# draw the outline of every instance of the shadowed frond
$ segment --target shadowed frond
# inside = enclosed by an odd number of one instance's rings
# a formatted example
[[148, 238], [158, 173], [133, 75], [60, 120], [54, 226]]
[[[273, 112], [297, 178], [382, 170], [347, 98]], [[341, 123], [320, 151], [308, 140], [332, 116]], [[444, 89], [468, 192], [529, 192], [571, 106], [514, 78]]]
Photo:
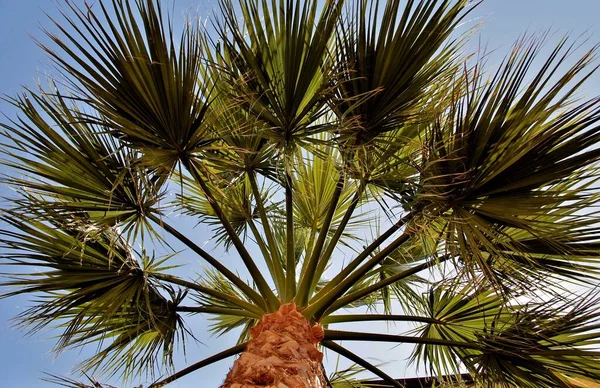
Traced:
[[565, 378], [582, 378], [592, 381], [599, 381], [600, 371], [597, 366], [599, 354], [594, 348], [600, 337], [597, 322], [598, 313], [594, 305], [598, 302], [595, 294], [579, 295], [579, 300], [563, 298], [522, 305], [516, 303], [506, 304], [498, 294], [491, 290], [478, 290], [470, 285], [459, 288], [456, 284], [448, 288], [439, 287], [433, 290], [424, 298], [426, 313], [432, 320], [416, 330], [424, 341], [417, 345], [411, 359], [417, 362], [422, 362], [430, 368], [433, 375], [457, 374], [465, 366], [479, 382], [486, 384], [496, 384], [500, 386], [541, 387], [570, 386]]
[[115, 231], [110, 228], [82, 237], [79, 230], [66, 228], [62, 225], [42, 222], [39, 215], [29, 218], [17, 213], [8, 213], [3, 216], [3, 221], [15, 229], [2, 229], [3, 259], [10, 265], [29, 268], [36, 267], [37, 271], [5, 274], [4, 286], [15, 287], [19, 290], [6, 293], [3, 297], [26, 293], [42, 294], [34, 300], [34, 305], [20, 314], [17, 319], [21, 325], [30, 327], [32, 333], [50, 325], [62, 330], [55, 350], [94, 343], [99, 346], [97, 354], [82, 364], [85, 371], [90, 369], [132, 377], [139, 373], [152, 373], [161, 365], [170, 365], [176, 339], [183, 340], [183, 323], [174, 309], [185, 296], [148, 279], [148, 274], [161, 271], [160, 263], [143, 255], [138, 260], [125, 241], [114, 236]]
[[[599, 237], [591, 226], [597, 222], [596, 212], [592, 210], [598, 196], [590, 190], [596, 180], [596, 168], [600, 153], [596, 145], [600, 138], [597, 124], [600, 118], [600, 101], [596, 99], [574, 103], [579, 86], [595, 69], [587, 71], [594, 51], [586, 53], [562, 75], [556, 76], [557, 69], [569, 58], [573, 47], [567, 47], [565, 39], [554, 49], [538, 72], [529, 71], [542, 46], [537, 40], [523, 40], [487, 83], [480, 74], [467, 81], [470, 93], [457, 99], [453, 106], [432, 125], [415, 203], [417, 207], [436, 208], [447, 222], [444, 233], [445, 249], [454, 256], [460, 256], [470, 268], [479, 268], [487, 280], [499, 286], [493, 267], [543, 266], [544, 258], [526, 247], [527, 241], [533, 240], [551, 250], [578, 261], [595, 258], [597, 254], [592, 245]], [[548, 263], [544, 269], [559, 276], [563, 270]], [[587, 237], [576, 237], [580, 231]]]
[[[165, 298], [159, 294], [147, 296], [146, 301], [133, 300], [131, 304], [122, 306], [123, 312], [107, 319], [103, 317], [101, 330], [92, 326], [97, 322], [93, 322], [77, 331], [69, 346], [75, 346], [91, 344], [98, 344], [97, 354], [77, 366], [83, 370], [97, 371], [108, 376], [120, 375], [127, 380], [139, 375], [153, 377], [159, 372], [170, 371], [174, 369], [173, 356], [177, 347], [185, 348], [185, 337], [193, 337], [186, 327], [183, 320], [176, 311], [177, 306], [186, 294], [169, 292], [170, 298]], [[82, 308], [82, 312], [88, 313], [98, 307], [96, 303], [92, 303]], [[107, 338], [111, 338], [112, 342], [103, 346]]]
[[349, 3], [345, 17], [339, 25], [336, 40], [338, 63], [341, 68], [342, 79], [336, 86], [336, 96], [331, 105], [334, 112], [346, 123], [337, 133], [344, 148], [349, 149], [367, 144], [381, 134], [401, 128], [418, 117], [422, 119], [424, 107], [430, 102], [430, 96], [437, 91], [431, 87], [455, 72], [458, 41], [449, 38], [467, 12], [468, 1], [439, 1], [435, 0], [417, 1], [409, 0], [402, 8], [400, 0], [386, 1], [384, 5], [379, 1], [356, 0]]
[[186, 159], [213, 142], [203, 124], [211, 96], [200, 93], [205, 89], [199, 76], [202, 65], [199, 31], [189, 23], [180, 39], [176, 40], [171, 26], [166, 23], [160, 2], [153, 0], [137, 0], [133, 2], [113, 0], [110, 8], [101, 2], [82, 9], [69, 2], [68, 6], [70, 15], [63, 13], [64, 21], [53, 21], [62, 35], [46, 32], [58, 49], [43, 47], [78, 92], [79, 97], [96, 110], [102, 116], [88, 116], [90, 122], [100, 121], [115, 135], [143, 153], [143, 160], [147, 165], [163, 168], [168, 174], [178, 160]]
[[204, 42], [207, 65], [203, 70], [207, 73], [203, 75], [214, 88], [214, 95], [208, 113], [207, 124], [219, 140], [210, 151], [203, 155], [207, 163], [211, 164], [216, 171], [231, 175], [236, 178], [250, 172], [257, 173], [274, 180], [278, 179], [277, 169], [281, 166], [281, 154], [274, 143], [270, 141], [266, 134], [269, 130], [269, 125], [244, 108], [244, 104], [238, 101], [238, 89], [228, 81], [222, 74], [231, 70], [235, 65], [221, 55], [219, 47], [213, 50], [214, 42]]
[[477, 341], [481, 346], [481, 351], [464, 357], [463, 360], [473, 375], [478, 379], [503, 386], [538, 387], [570, 387], [573, 383], [566, 378], [579, 378], [587, 381], [600, 382], [600, 352], [596, 351], [600, 338], [600, 327], [597, 322], [599, 315], [597, 308], [598, 299], [596, 295], [580, 295], [580, 300], [572, 301], [557, 300], [524, 309], [516, 313], [511, 325], [498, 327], [489, 326], [478, 335]]

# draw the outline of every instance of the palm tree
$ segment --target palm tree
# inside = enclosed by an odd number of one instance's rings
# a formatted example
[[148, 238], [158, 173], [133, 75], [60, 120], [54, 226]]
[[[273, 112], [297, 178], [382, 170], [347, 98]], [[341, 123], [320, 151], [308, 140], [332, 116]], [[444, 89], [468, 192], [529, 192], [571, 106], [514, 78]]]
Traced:
[[[148, 377], [156, 388], [240, 352], [222, 387], [339, 387], [360, 368], [375, 375], [379, 386], [403, 385], [346, 345], [355, 341], [415, 344], [410, 360], [440, 379], [466, 371], [482, 386], [569, 387], [581, 380], [600, 381], [600, 303], [595, 287], [600, 276], [600, 223], [595, 206], [598, 202], [600, 98], [583, 99], [578, 91], [593, 72], [595, 48], [576, 57], [580, 43], [566, 38], [543, 56], [543, 38], [522, 38], [495, 71], [484, 69], [485, 55], [465, 55], [465, 39], [456, 29], [476, 5], [466, 0], [309, 1], [221, 0], [213, 24], [189, 23], [178, 37], [157, 0], [112, 0], [81, 8], [69, 2], [45, 49], [60, 73], [45, 86], [8, 99], [21, 113], [3, 124], [4, 182], [15, 190], [2, 211], [2, 263], [24, 269], [9, 273], [3, 285], [13, 287], [5, 296], [32, 293], [39, 297], [17, 320], [34, 332], [49, 326], [61, 329], [57, 350], [96, 343], [98, 352], [78, 367], [89, 373], [121, 374], [127, 382]], [[184, 318], [198, 313], [209, 315], [215, 335], [237, 330], [239, 343], [180, 370], [173, 365], [173, 357], [195, 334]], [[357, 364], [329, 382], [322, 362], [325, 349]], [[206, 236], [177, 226], [180, 219], [192, 219], [211, 230], [212, 251], [202, 248]], [[370, 321], [411, 323], [413, 328], [402, 334], [391, 324], [388, 333], [370, 330]], [[51, 377], [64, 386], [86, 386], [68, 378]], [[200, 257], [206, 267], [175, 267]], [[342, 330], [350, 322], [364, 322], [361, 332]]]

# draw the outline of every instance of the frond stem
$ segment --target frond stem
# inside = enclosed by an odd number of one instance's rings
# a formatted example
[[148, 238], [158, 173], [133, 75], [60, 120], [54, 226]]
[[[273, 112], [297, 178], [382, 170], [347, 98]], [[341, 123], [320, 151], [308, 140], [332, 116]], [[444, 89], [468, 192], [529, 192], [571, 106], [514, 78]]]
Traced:
[[280, 283], [275, 270], [274, 266], [273, 259], [269, 253], [268, 247], [266, 245], [254, 221], [250, 218], [248, 220], [248, 224], [250, 228], [258, 246], [261, 251], [268, 269], [271, 275], [275, 282], [275, 286], [279, 295], [281, 295], [284, 289]]
[[354, 362], [359, 365], [368, 370], [390, 384], [395, 387], [401, 388], [405, 387], [393, 378], [361, 357], [332, 341], [322, 341], [321, 345], [333, 351]]
[[483, 350], [479, 344], [433, 338], [427, 338], [410, 336], [386, 334], [344, 331], [330, 330], [324, 330], [324, 337], [323, 341], [358, 341], [381, 342], [406, 343], [435, 345], [477, 350]]
[[274, 279], [277, 285], [280, 295], [282, 294], [285, 288], [285, 275], [283, 269], [279, 248], [273, 236], [272, 230], [257, 183], [256, 178], [256, 174], [253, 172], [248, 174], [252, 192], [253, 193], [261, 222], [266, 239], [269, 246], [271, 260], [275, 274]]
[[434, 318], [418, 316], [408, 315], [375, 314], [341, 314], [337, 315], [327, 315], [319, 322], [323, 324], [331, 324], [351, 322], [380, 321], [409, 322], [433, 324], [444, 324], [444, 322]]
[[235, 355], [240, 353], [244, 351], [247, 345], [247, 342], [237, 345], [226, 350], [209, 357], [185, 368], [178, 372], [164, 379], [150, 385], [148, 388], [160, 388], [186, 375], [204, 367], [224, 359]]
[[372, 293], [415, 274], [416, 274], [435, 265], [448, 260], [453, 256], [450, 255], [445, 255], [438, 258], [434, 258], [416, 266], [406, 270], [366, 287], [338, 299], [332, 304], [330, 308], [326, 310], [325, 315], [329, 314], [362, 298]]
[[161, 280], [203, 293], [219, 299], [225, 300], [245, 310], [252, 312], [260, 317], [266, 312], [258, 306], [252, 304], [228, 294], [223, 293], [211, 288], [203, 286], [199, 284], [181, 279], [171, 275], [156, 273], [152, 273], [148, 276]]
[[313, 290], [325, 270], [326, 266], [334, 251], [341, 237], [357, 206], [358, 205], [366, 187], [366, 183], [361, 181], [354, 196], [339, 225], [334, 235], [327, 245], [326, 249], [319, 261], [313, 280], [312, 288]]
[[179, 312], [202, 313], [220, 315], [227, 315], [259, 319], [262, 317], [247, 310], [208, 306], [178, 306], [174, 309]]
[[148, 218], [159, 225], [185, 245], [200, 256], [230, 281], [234, 284], [251, 300], [259, 306], [262, 306], [266, 308], [263, 297], [253, 289], [235, 274], [222, 264], [210, 254], [198, 246], [177, 230], [155, 215], [153, 214], [147, 214]]
[[413, 218], [414, 213], [409, 213], [392, 226], [378, 238], [367, 247], [341, 271], [321, 290], [312, 299], [309, 306], [304, 310], [303, 314], [307, 317], [313, 317], [318, 320], [334, 301], [346, 292], [357, 281], [392, 252], [409, 239], [413, 234], [406, 231], [384, 249], [370, 259], [360, 268], [357, 271], [353, 272], [363, 261], [395, 232], [407, 223]]
[[334, 287], [336, 283], [347, 277], [354, 269], [358, 267], [360, 263], [372, 253], [391, 236], [413, 218], [413, 213], [409, 213], [403, 217], [382, 234], [368, 246], [354, 259], [330, 282], [317, 294], [315, 298], [323, 295], [330, 291]]
[[[307, 304], [310, 294], [313, 289], [313, 282], [323, 247], [325, 243], [339, 200], [341, 196], [345, 181], [345, 174], [340, 174], [333, 196], [330, 202], [328, 210], [317, 240], [307, 264], [303, 272], [298, 289], [298, 295], [299, 299], [295, 302], [302, 306]], [[325, 261], [323, 256], [320, 261]], [[337, 228], [339, 230], [344, 228]]]
[[269, 310], [274, 311], [279, 307], [280, 302], [268, 284], [241, 240], [231, 225], [210, 189], [193, 164], [188, 162], [184, 164], [195, 180], [200, 186], [204, 193], [211, 207], [219, 219], [233, 243], [240, 256], [262, 296]]
[[286, 290], [284, 297], [285, 302], [290, 302], [295, 297], [296, 291], [296, 276], [295, 272], [296, 268], [295, 251], [294, 230], [293, 207], [293, 200], [292, 179], [290, 173], [286, 171], [285, 181], [286, 225]]

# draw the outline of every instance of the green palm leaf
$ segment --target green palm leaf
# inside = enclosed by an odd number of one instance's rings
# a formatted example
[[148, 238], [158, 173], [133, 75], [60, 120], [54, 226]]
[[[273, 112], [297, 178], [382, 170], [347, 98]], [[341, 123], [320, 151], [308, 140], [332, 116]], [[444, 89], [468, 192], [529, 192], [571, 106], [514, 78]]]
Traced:
[[16, 170], [21, 175], [2, 178], [4, 182], [17, 187], [25, 193], [27, 200], [17, 202], [22, 211], [34, 211], [39, 206], [52, 209], [68, 217], [83, 217], [100, 225], [120, 225], [124, 232], [130, 232], [137, 236], [138, 229], [149, 226], [143, 217], [149, 213], [160, 213], [159, 202], [163, 196], [162, 181], [152, 170], [136, 164], [137, 154], [117, 140], [107, 135], [105, 127], [86, 123], [82, 119], [82, 114], [75, 105], [69, 104], [62, 95], [36, 94], [32, 92], [10, 101], [24, 117], [9, 124], [3, 124], [5, 141], [2, 151], [5, 156], [3, 164]]
[[[484, 273], [489, 281], [495, 282], [494, 263], [500, 265], [517, 258], [520, 265], [536, 267], [543, 260], [522, 246], [520, 241], [534, 240], [572, 257], [583, 256], [597, 257], [596, 253], [581, 244], [585, 254], [577, 252], [577, 232], [592, 233], [589, 225], [597, 221], [595, 214], [580, 215], [581, 209], [588, 208], [596, 199], [596, 195], [586, 189], [596, 180], [594, 170], [600, 153], [591, 147], [598, 141], [598, 100], [592, 100], [575, 104], [571, 102], [580, 84], [573, 80], [578, 76], [587, 77], [586, 68], [592, 53], [587, 53], [552, 84], [551, 78], [569, 52], [564, 41], [553, 51], [539, 72], [532, 75], [532, 80], [525, 84], [528, 72], [541, 46], [533, 39], [523, 50], [516, 49], [489, 82], [485, 83], [480, 76], [469, 82], [469, 95], [457, 100], [451, 109], [432, 126], [427, 155], [421, 175], [415, 206], [436, 207], [447, 222], [444, 236], [446, 250]], [[594, 241], [595, 237], [588, 236], [582, 240]], [[544, 269], [552, 270], [550, 265]]]
[[223, 15], [219, 27], [224, 53], [233, 65], [230, 77], [238, 100], [255, 116], [267, 123], [269, 128], [265, 133], [274, 142], [282, 146], [293, 140], [303, 143], [310, 134], [323, 130], [317, 125], [313, 129], [310, 125], [323, 115], [326, 99], [333, 74], [323, 61], [327, 59], [327, 52], [333, 30], [343, 2], [327, 2], [322, 9], [321, 15], [317, 17], [318, 6], [316, 2], [286, 1], [275, 2], [259, 1], [240, 1], [240, 7], [244, 22], [241, 26], [233, 2], [224, 0], [220, 2]]
[[104, 385], [100, 383], [92, 377], [87, 376], [89, 381], [85, 383], [72, 379], [52, 374], [48, 374], [44, 381], [57, 385], [64, 387], [71, 388], [115, 388], [114, 386], [108, 385]]
[[514, 322], [509, 326], [498, 328], [490, 327], [478, 335], [478, 341], [482, 346], [481, 353], [464, 357], [465, 363], [473, 373], [484, 381], [495, 382], [504, 386], [542, 387], [571, 386], [564, 377], [577, 378], [598, 382], [600, 353], [594, 350], [599, 341], [597, 320], [598, 313], [595, 307], [598, 298], [583, 297], [581, 301], [576, 303], [559, 301], [551, 302], [529, 308], [516, 314]]
[[[210, 184], [210, 190], [217, 198], [227, 218], [237, 234], [245, 238], [249, 223], [260, 218], [254, 208], [251, 188], [249, 183], [244, 179], [233, 182], [228, 182], [222, 179], [214, 184]], [[190, 179], [184, 179], [184, 193], [178, 196], [177, 201], [180, 202], [187, 215], [196, 216], [200, 222], [213, 227], [214, 237], [217, 244], [224, 243], [227, 248], [231, 247], [232, 242], [226, 231], [222, 226], [218, 217], [214, 211], [201, 188], [196, 185]], [[263, 191], [262, 196], [262, 201], [266, 202], [269, 194]], [[218, 187], [225, 184], [226, 186]]]
[[[208, 329], [213, 333], [221, 335], [240, 327], [242, 328], [238, 342], [240, 344], [249, 340], [249, 331], [258, 322], [260, 315], [254, 314], [244, 309], [240, 309], [238, 305], [234, 304], [229, 300], [225, 298], [215, 298], [214, 296], [203, 294], [198, 294], [194, 298], [199, 308], [197, 311], [201, 312], [204, 307], [208, 313], [215, 308], [223, 308], [229, 310], [212, 315], [209, 319], [213, 322]], [[200, 284], [206, 287], [217, 291], [232, 298], [247, 301], [236, 287], [225, 279], [221, 274], [215, 271], [207, 271], [200, 282]], [[195, 310], [192, 307], [191, 311]]]
[[[463, 285], [456, 283], [447, 287], [443, 284], [430, 290], [423, 298], [422, 314], [433, 320], [414, 331], [422, 338], [442, 339], [452, 341], [470, 343], [477, 342], [477, 335], [486, 328], [494, 326], [501, 327], [511, 323], [513, 319], [513, 310], [518, 310], [518, 306], [512, 307], [507, 307], [501, 297], [492, 290], [488, 289], [479, 289], [471, 284]], [[431, 375], [442, 376], [460, 373], [461, 363], [457, 351], [464, 357], [473, 354], [473, 350], [468, 350], [429, 344], [418, 344], [411, 357], [411, 361], [429, 366]]]
[[[82, 236], [80, 230], [40, 221], [41, 214], [29, 218], [18, 213], [7, 213], [2, 220], [18, 231], [3, 229], [1, 242], [4, 249], [3, 259], [12, 265], [39, 268], [37, 272], [7, 274], [7, 279], [2, 285], [20, 288], [2, 297], [26, 293], [41, 294], [34, 306], [24, 311], [17, 318], [22, 325], [30, 326], [34, 332], [51, 324], [62, 330], [56, 349], [60, 351], [66, 348], [93, 343], [101, 345], [97, 354], [82, 364], [83, 370], [96, 369], [113, 374], [120, 373], [131, 377], [138, 373], [152, 373], [161, 365], [171, 365], [176, 337], [183, 341], [183, 323], [174, 309], [185, 296], [148, 279], [148, 275], [161, 270], [160, 263], [143, 256], [138, 260], [124, 240], [115, 237], [115, 230], [110, 228]], [[164, 288], [171, 295], [167, 299], [158, 289]], [[109, 340], [110, 344], [101, 348], [102, 343]], [[47, 219], [57, 215], [45, 213]], [[74, 226], [82, 227], [81, 223]]]
[[350, 147], [366, 144], [381, 134], [401, 128], [416, 118], [429, 100], [425, 95], [432, 92], [432, 86], [454, 71], [457, 41], [448, 41], [456, 26], [466, 15], [467, 1], [458, 2], [429, 0], [417, 2], [410, 0], [402, 9], [400, 0], [387, 1], [384, 6], [378, 1], [355, 0], [348, 5], [347, 21], [340, 23], [337, 36], [338, 50], [338, 62], [342, 68], [343, 81], [339, 82], [332, 108], [338, 116], [351, 122], [339, 132], [340, 139]]
[[[103, 3], [98, 4], [99, 10], [81, 9], [69, 3], [72, 16], [64, 15], [64, 28], [58, 20], [54, 23], [63, 36], [46, 32], [59, 50], [43, 47], [69, 78], [80, 96], [102, 116], [90, 115], [87, 120], [105, 124], [113, 134], [143, 152], [144, 160], [148, 165], [161, 167], [170, 172], [178, 160], [188, 158], [212, 142], [203, 123], [209, 104], [210, 97], [200, 94], [205, 88], [198, 76], [201, 66], [201, 46], [197, 31], [189, 24], [179, 41], [175, 41], [172, 29], [166, 29], [161, 3], [151, 0], [139, 0], [135, 2], [135, 12], [129, 1], [114, 0], [110, 11]], [[114, 18], [110, 15], [111, 11], [119, 17]]]

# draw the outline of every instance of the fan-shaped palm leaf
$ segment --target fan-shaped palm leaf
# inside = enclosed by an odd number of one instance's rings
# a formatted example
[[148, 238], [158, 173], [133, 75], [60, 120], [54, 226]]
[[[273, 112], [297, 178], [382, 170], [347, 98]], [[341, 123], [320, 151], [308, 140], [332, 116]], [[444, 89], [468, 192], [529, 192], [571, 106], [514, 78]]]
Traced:
[[454, 2], [430, 0], [417, 2], [409, 0], [402, 9], [400, 0], [387, 1], [384, 6], [378, 1], [357, 0], [349, 4], [348, 20], [340, 23], [337, 36], [339, 64], [344, 67], [342, 73], [344, 79], [336, 86], [337, 98], [332, 105], [334, 112], [344, 120], [355, 121], [354, 125], [344, 125], [339, 134], [341, 140], [351, 148], [365, 144], [384, 133], [397, 130], [413, 120], [430, 100], [424, 95], [432, 92], [432, 85], [453, 72], [457, 41], [447, 43], [456, 26], [466, 14], [467, 1]]
[[[146, 163], [154, 167], [159, 166], [170, 172], [176, 162], [189, 157], [212, 142], [203, 123], [209, 104], [210, 95], [202, 96], [201, 91], [206, 90], [198, 76], [201, 66], [201, 46], [197, 32], [190, 23], [179, 41], [175, 41], [172, 29], [165, 26], [164, 16], [159, 2], [142, 0], [135, 1], [135, 13], [130, 2], [119, 0], [112, 0], [113, 19], [108, 8], [102, 3], [97, 4], [100, 10], [82, 9], [69, 3], [72, 16], [63, 13], [64, 22], [55, 21], [55, 26], [61, 31], [62, 36], [46, 32], [60, 50], [43, 47], [69, 78], [80, 96], [102, 116], [91, 115], [87, 118], [92, 122], [101, 121], [118, 137], [142, 151]], [[62, 27], [63, 23], [71, 28]]]
[[[115, 139], [107, 135], [104, 127], [83, 122], [82, 115], [75, 105], [70, 105], [62, 95], [51, 95], [30, 93], [11, 101], [24, 117], [12, 123], [2, 125], [6, 141], [2, 150], [5, 156], [4, 164], [15, 169], [21, 176], [4, 177], [5, 182], [24, 190], [30, 200], [37, 198], [29, 207], [41, 206], [62, 213], [67, 217], [83, 217], [102, 225], [119, 225], [124, 232], [131, 231], [135, 236], [140, 227], [149, 227], [144, 215], [160, 212], [159, 202], [163, 195], [161, 188], [162, 181], [152, 170], [136, 164], [137, 154]], [[29, 211], [27, 201], [20, 201], [21, 211]]]
[[[477, 335], [485, 328], [493, 326], [500, 327], [508, 325], [513, 319], [513, 309], [518, 310], [517, 306], [507, 307], [501, 297], [492, 290], [478, 289], [471, 284], [463, 285], [455, 283], [446, 288], [443, 284], [432, 289], [423, 298], [422, 314], [431, 318], [433, 320], [415, 331], [422, 337], [440, 339], [469, 343], [477, 341]], [[425, 344], [418, 344], [415, 348], [411, 360], [420, 364], [422, 363], [429, 366], [432, 375], [442, 376], [460, 373], [461, 364], [455, 348]], [[472, 350], [460, 349], [461, 354], [471, 354]]]
[[598, 150], [589, 148], [598, 141], [598, 100], [591, 100], [572, 106], [571, 101], [580, 83], [571, 80], [584, 72], [592, 54], [588, 53], [552, 84], [551, 78], [568, 54], [564, 41], [554, 50], [541, 69], [526, 86], [525, 79], [540, 47], [534, 39], [522, 50], [516, 49], [488, 84], [483, 84], [479, 76], [471, 82], [469, 95], [457, 101], [447, 115], [434, 124], [417, 197], [421, 206], [435, 206], [444, 211], [448, 220], [445, 237], [446, 250], [470, 263], [474, 263], [494, 283], [491, 255], [502, 257], [502, 261], [517, 257], [526, 262], [528, 255], [520, 253], [520, 239], [544, 240], [545, 245], [572, 252], [574, 247], [562, 246], [572, 240], [577, 230], [585, 231], [596, 216], [582, 217], [578, 211], [589, 206], [596, 197], [585, 189], [594, 178], [593, 168], [600, 155]]
[[333, 76], [329, 65], [323, 66], [323, 61], [327, 59], [327, 52], [333, 30], [343, 2], [326, 2], [322, 10], [321, 15], [317, 16], [318, 2], [284, 1], [279, 2], [255, 1], [240, 1], [243, 22], [241, 26], [233, 4], [230, 0], [222, 0], [221, 5], [224, 15], [219, 28], [224, 50], [233, 65], [231, 82], [236, 86], [235, 92], [238, 100], [247, 106], [248, 110], [268, 124], [271, 140], [283, 146], [294, 139], [302, 143], [309, 134], [319, 131], [319, 127], [308, 129], [323, 113], [330, 81]]
[[[101, 344], [105, 339], [112, 338], [113, 342], [83, 364], [86, 370], [92, 368], [103, 370], [111, 374], [152, 373], [159, 364], [170, 364], [176, 335], [182, 336], [183, 324], [175, 310], [184, 295], [171, 292], [171, 298], [167, 299], [159, 292], [160, 284], [150, 280], [149, 274], [161, 271], [158, 265], [147, 258], [136, 259], [124, 240], [113, 237], [115, 232], [111, 227], [83, 237], [78, 229], [44, 222], [40, 218], [55, 219], [56, 215], [47, 212], [30, 217], [17, 213], [7, 213], [2, 219], [18, 231], [2, 230], [3, 258], [13, 265], [22, 266], [35, 266], [41, 269], [35, 273], [11, 274], [4, 285], [20, 287], [17, 291], [6, 293], [3, 297], [25, 293], [43, 294], [35, 305], [22, 313], [17, 319], [23, 324], [30, 326], [34, 332], [52, 324], [63, 330], [56, 349], [93, 343]], [[74, 227], [81, 227], [83, 223], [77, 223]]]
[[595, 305], [598, 299], [592, 297], [583, 297], [581, 301], [574, 302], [555, 301], [532, 307], [516, 314], [512, 325], [497, 328], [493, 326], [480, 333], [477, 340], [481, 345], [481, 351], [463, 358], [464, 362], [473, 373], [484, 381], [494, 382], [503, 386], [543, 387], [572, 386], [567, 377], [599, 382], [598, 375], [600, 352], [593, 350], [599, 340], [597, 319], [598, 315]]

